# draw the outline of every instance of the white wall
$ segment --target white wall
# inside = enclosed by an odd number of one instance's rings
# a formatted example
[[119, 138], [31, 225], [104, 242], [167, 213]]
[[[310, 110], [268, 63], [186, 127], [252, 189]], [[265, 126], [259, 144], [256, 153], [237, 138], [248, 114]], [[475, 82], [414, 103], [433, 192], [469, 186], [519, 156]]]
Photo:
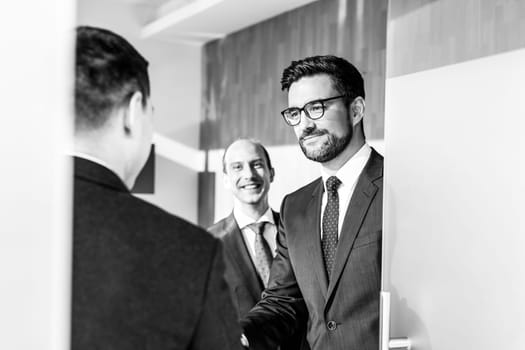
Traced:
[[36, 0], [0, 2], [0, 39], [2, 50], [0, 69], [2, 105], [0, 136], [0, 157], [2, 161], [0, 175], [0, 348], [22, 350], [65, 350], [69, 348], [69, 302], [71, 235], [71, 165], [63, 153], [71, 143], [72, 127], [71, 103], [74, 2], [67, 0], [48, 2]]
[[525, 341], [525, 227], [523, 218], [525, 211], [525, 153], [523, 137], [525, 130], [525, 49], [388, 79], [386, 89], [385, 167], [383, 289], [392, 293], [392, 337], [408, 336], [413, 340], [413, 349], [430, 350], [469, 349], [522, 349]]
[[[79, 0], [77, 14], [79, 24], [97, 26], [111, 30], [121, 35], [133, 44], [150, 63], [149, 69], [152, 91], [152, 100], [155, 110], [155, 131], [176, 141], [193, 148], [198, 148], [201, 99], [201, 47], [189, 44], [165, 42], [152, 39], [142, 40], [139, 35], [141, 27], [145, 22], [150, 10], [147, 6], [138, 6], [129, 1], [109, 0]], [[171, 163], [168, 159], [157, 156], [156, 163], [160, 166], [156, 167], [155, 194], [139, 196], [173, 213], [195, 223], [197, 220], [197, 172]]]

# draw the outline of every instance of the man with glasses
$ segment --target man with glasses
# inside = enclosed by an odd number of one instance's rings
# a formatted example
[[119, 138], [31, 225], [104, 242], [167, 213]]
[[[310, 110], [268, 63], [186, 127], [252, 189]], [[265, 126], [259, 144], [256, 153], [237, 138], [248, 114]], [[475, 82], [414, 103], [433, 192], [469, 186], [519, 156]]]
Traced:
[[321, 164], [321, 177], [284, 198], [281, 208], [281, 217], [277, 242], [277, 254], [272, 267], [269, 284], [261, 300], [242, 321], [245, 337], [243, 341], [253, 349], [262, 349], [278, 342], [292, 332], [306, 327], [308, 344], [312, 350], [345, 350], [350, 349], [377, 350], [379, 346], [379, 303], [381, 260], [382, 214], [382, 188], [383, 158], [366, 143], [363, 128], [365, 105], [364, 83], [361, 75], [351, 63], [336, 56], [316, 56], [293, 62], [284, 70], [281, 82], [283, 90], [288, 91], [288, 108], [282, 112], [285, 122], [293, 128], [302, 150], [307, 158]]

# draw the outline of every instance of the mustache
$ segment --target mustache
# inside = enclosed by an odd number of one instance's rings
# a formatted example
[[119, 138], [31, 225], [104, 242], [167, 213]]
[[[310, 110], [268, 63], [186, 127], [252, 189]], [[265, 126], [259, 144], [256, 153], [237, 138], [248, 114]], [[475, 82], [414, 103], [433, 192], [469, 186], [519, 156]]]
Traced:
[[315, 128], [316, 129], [308, 129], [303, 132], [299, 138], [299, 141], [303, 141], [306, 137], [315, 136], [320, 136], [324, 135], [328, 133], [327, 131], [323, 129], [319, 129]]

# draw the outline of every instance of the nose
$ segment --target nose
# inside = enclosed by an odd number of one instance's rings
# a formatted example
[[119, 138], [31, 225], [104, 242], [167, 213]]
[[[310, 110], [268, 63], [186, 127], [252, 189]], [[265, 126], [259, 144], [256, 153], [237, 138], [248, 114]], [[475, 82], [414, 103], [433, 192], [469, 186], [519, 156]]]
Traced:
[[254, 173], [255, 171], [252, 166], [251, 166], [248, 164], [245, 165], [242, 170], [241, 175], [244, 178], [248, 178], [246, 179], [252, 178], [254, 177]]
[[304, 130], [312, 129], [315, 128], [315, 122], [307, 116], [305, 110], [301, 111], [301, 117], [299, 122], [295, 127], [296, 132], [300, 134], [302, 134]]

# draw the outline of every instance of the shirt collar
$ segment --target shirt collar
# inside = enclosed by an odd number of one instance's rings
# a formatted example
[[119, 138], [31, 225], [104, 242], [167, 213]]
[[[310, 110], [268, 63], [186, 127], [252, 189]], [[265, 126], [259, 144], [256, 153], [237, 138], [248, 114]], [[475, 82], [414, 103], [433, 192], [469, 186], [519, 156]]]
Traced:
[[254, 221], [251, 217], [250, 217], [241, 211], [238, 207], [234, 207], [233, 212], [234, 217], [237, 222], [238, 226], [242, 229], [247, 226], [253, 223], [258, 222], [269, 222], [275, 225], [274, 219], [273, 217], [273, 213], [270, 207], [267, 210], [260, 218]]
[[[371, 152], [371, 148], [366, 142], [359, 150], [359, 151], [352, 156], [334, 175], [338, 177], [341, 182], [341, 186], [349, 185], [351, 186], [354, 184], [364, 168], [370, 156]], [[321, 170], [321, 174], [323, 182], [323, 186], [326, 187], [326, 180], [332, 175], [327, 173], [322, 167]]]
[[72, 152], [71, 154], [72, 156], [85, 159], [100, 165], [110, 170], [116, 174], [117, 174], [107, 163], [100, 159], [96, 157], [85, 153], [79, 152]]

